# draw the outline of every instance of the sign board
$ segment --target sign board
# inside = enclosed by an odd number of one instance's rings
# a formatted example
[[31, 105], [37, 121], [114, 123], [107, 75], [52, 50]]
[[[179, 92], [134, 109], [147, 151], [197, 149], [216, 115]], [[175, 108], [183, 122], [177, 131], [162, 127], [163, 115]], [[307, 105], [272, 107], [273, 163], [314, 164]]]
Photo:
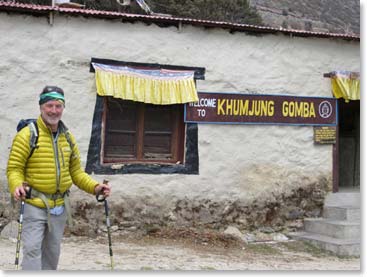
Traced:
[[336, 127], [334, 126], [315, 126], [314, 129], [314, 143], [317, 144], [335, 144], [336, 142]]
[[331, 125], [335, 126], [337, 122], [337, 100], [334, 98], [308, 97], [287, 96], [279, 95], [261, 95], [247, 94], [198, 92], [199, 101], [195, 103], [189, 103], [185, 105], [185, 122], [208, 123], [235, 124], [276, 124], [299, 125]]

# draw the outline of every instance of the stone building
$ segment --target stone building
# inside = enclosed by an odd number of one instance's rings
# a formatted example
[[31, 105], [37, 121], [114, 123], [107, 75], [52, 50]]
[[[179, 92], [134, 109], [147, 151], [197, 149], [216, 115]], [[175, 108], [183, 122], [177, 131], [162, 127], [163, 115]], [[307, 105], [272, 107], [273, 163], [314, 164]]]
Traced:
[[[335, 71], [343, 70], [353, 72], [360, 72], [360, 38], [354, 35], [323, 33], [172, 17], [126, 14], [113, 12], [0, 2], [0, 81], [2, 106], [0, 143], [1, 201], [8, 201], [6, 174], [6, 164], [16, 125], [21, 118], [33, 118], [39, 116], [38, 96], [45, 85], [57, 85], [65, 90], [66, 104], [63, 120], [76, 137], [81, 152], [82, 164], [98, 180], [109, 179], [114, 195], [110, 198], [113, 224], [123, 228], [157, 225], [198, 226], [222, 229], [231, 224], [247, 230], [263, 226], [282, 226], [289, 220], [319, 215], [327, 192], [336, 191], [345, 186], [359, 186], [359, 100], [351, 101], [347, 104], [333, 95], [331, 81]], [[73, 187], [72, 193], [74, 217], [81, 224], [93, 224], [103, 217], [96, 217], [95, 198]]]

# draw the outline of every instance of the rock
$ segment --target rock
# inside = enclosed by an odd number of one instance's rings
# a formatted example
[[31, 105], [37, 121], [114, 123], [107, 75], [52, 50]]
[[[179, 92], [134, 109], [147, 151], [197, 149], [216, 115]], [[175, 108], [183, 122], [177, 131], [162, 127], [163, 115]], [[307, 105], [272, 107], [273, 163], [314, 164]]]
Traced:
[[321, 216], [321, 212], [320, 209], [314, 209], [308, 212], [306, 212], [305, 216], [310, 217], [319, 217]]
[[156, 224], [147, 224], [145, 227], [147, 235], [148, 234], [153, 234], [158, 232], [159, 230], [160, 232], [160, 226]]
[[205, 224], [213, 222], [213, 220], [212, 215], [211, 215], [209, 210], [204, 208], [202, 210], [201, 208], [198, 214], [198, 217], [199, 221]]
[[132, 221], [122, 221], [118, 223], [120, 224], [119, 225], [123, 228], [128, 228], [132, 226], [134, 226], [134, 222]]
[[131, 226], [131, 227], [124, 229], [129, 232], [134, 232], [138, 230], [139, 229], [135, 226]]
[[258, 229], [260, 230], [259, 231], [263, 233], [268, 233], [266, 234], [274, 233], [274, 229], [270, 227], [262, 227]]
[[295, 220], [287, 223], [287, 228], [291, 229], [292, 230], [298, 230], [303, 228], [304, 227], [303, 220], [299, 219], [300, 220]]
[[232, 226], [228, 226], [226, 230], [222, 233], [229, 235], [234, 236], [232, 237], [238, 238], [243, 241], [247, 243], [247, 241], [245, 237], [238, 228]]
[[97, 229], [95, 229], [90, 226], [86, 223], [78, 220], [74, 220], [72, 226], [67, 226], [67, 227], [69, 230], [70, 234], [78, 236], [86, 236], [95, 237], [97, 233]]
[[233, 211], [233, 206], [231, 205], [227, 205], [224, 209], [222, 213], [224, 214], [222, 215], [226, 215]]
[[1, 232], [0, 236], [4, 238], [9, 238], [7, 239], [14, 238], [16, 239], [18, 234], [18, 222], [14, 220], [13, 220], [6, 225]]
[[281, 233], [277, 233], [273, 234], [273, 240], [276, 241], [287, 241], [289, 240], [288, 237]]
[[171, 210], [170, 212], [166, 214], [164, 218], [169, 221], [176, 221], [177, 219], [177, 218]]
[[273, 239], [272, 235], [267, 233], [259, 232], [258, 231], [255, 235], [256, 237], [255, 241], [258, 242], [272, 241]]
[[290, 220], [294, 220], [297, 219], [302, 218], [302, 217], [304, 213], [301, 209], [297, 208], [293, 208], [295, 209], [291, 209], [286, 216], [286, 218]]
[[248, 224], [248, 222], [246, 218], [239, 218], [241, 219], [237, 219], [236, 222], [237, 223], [242, 226], [247, 226]]
[[251, 242], [257, 241], [256, 240], [256, 236], [254, 234], [250, 233], [245, 233], [244, 238], [248, 243]]

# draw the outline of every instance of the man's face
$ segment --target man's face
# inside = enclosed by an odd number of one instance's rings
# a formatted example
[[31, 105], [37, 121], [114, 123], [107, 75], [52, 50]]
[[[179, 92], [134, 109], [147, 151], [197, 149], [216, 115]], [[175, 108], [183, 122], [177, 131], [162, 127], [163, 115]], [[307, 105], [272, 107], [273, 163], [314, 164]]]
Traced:
[[51, 127], [53, 131], [57, 130], [58, 123], [61, 119], [64, 108], [64, 104], [61, 102], [57, 100], [52, 100], [45, 103], [40, 106], [41, 114], [42, 117], [45, 123]]

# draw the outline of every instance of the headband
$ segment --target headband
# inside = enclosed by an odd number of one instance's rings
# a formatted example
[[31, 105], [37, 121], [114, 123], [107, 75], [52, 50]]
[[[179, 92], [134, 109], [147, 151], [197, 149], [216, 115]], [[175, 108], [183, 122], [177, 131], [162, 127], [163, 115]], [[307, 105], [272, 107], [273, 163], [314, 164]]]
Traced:
[[49, 101], [54, 100], [59, 100], [63, 102], [65, 105], [65, 102], [64, 95], [63, 95], [60, 93], [55, 91], [51, 91], [40, 95], [39, 104], [40, 105], [41, 105]]

